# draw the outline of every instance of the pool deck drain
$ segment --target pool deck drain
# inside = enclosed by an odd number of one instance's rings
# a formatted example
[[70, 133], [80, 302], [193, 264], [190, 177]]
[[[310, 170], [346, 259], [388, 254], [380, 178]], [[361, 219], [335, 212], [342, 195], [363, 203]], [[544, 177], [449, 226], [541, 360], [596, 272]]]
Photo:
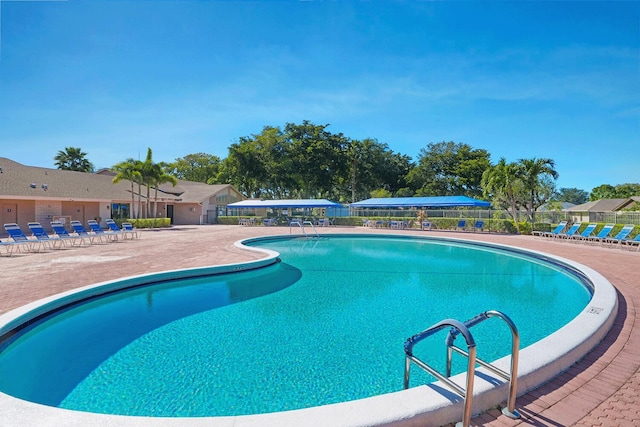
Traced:
[[[407, 230], [375, 230], [359, 227], [330, 227], [318, 229], [320, 234], [343, 233], [375, 233], [453, 237], [509, 245], [548, 253], [573, 260], [592, 268], [605, 276], [618, 291], [619, 301], [618, 315], [612, 328], [603, 341], [582, 360], [547, 384], [518, 398], [516, 407], [523, 417], [519, 421], [503, 417], [499, 409], [493, 409], [473, 419], [471, 425], [497, 427], [523, 425], [542, 426], [623, 426], [640, 425], [640, 321], [635, 314], [640, 302], [640, 252], [537, 239], [530, 236], [516, 236], [496, 234]], [[241, 239], [260, 236], [289, 234], [289, 227], [178, 226], [165, 230], [142, 231], [140, 239], [87, 247], [58, 250], [0, 258], [0, 314], [38, 299], [83, 286], [123, 277], [167, 270], [226, 264], [257, 259], [260, 255], [235, 247], [234, 243]]]

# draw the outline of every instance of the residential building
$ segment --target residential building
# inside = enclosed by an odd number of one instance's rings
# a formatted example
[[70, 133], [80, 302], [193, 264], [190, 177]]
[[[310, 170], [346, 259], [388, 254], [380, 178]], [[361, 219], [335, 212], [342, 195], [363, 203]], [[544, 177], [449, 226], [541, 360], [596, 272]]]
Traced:
[[[163, 184], [158, 187], [157, 200], [155, 188], [150, 188], [148, 200], [147, 189], [144, 185], [139, 188], [135, 183], [133, 187], [133, 207], [131, 182], [124, 180], [116, 184], [113, 181], [114, 173], [104, 169], [96, 173], [88, 173], [28, 166], [0, 157], [0, 224], [16, 223], [25, 229], [29, 221], [37, 221], [47, 227], [52, 220], [60, 220], [66, 223], [72, 220], [78, 220], [85, 224], [89, 219], [132, 218], [134, 213], [141, 211], [140, 217], [156, 217], [171, 218], [172, 224], [180, 225], [189, 224], [214, 224], [218, 216], [226, 212], [226, 205], [245, 198], [230, 184], [215, 185], [179, 180], [175, 187], [170, 184]], [[137, 208], [140, 199], [140, 210]]]

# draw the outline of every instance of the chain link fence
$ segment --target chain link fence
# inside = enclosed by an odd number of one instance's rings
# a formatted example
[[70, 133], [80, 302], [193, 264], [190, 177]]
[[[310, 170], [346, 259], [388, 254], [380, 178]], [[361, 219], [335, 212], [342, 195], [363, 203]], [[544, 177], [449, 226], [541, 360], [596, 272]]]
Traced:
[[[559, 211], [545, 211], [541, 212], [536, 212], [536, 223], [543, 223], [556, 224], [564, 220], [575, 222], [591, 222], [640, 225], [640, 212], [630, 211], [606, 212], [581, 212]], [[455, 218], [478, 219], [511, 219], [511, 217], [505, 210], [479, 209], [445, 209], [441, 210], [427, 209], [426, 212], [429, 218]], [[414, 209], [376, 209], [368, 208], [366, 209], [352, 209], [350, 216], [354, 217], [372, 217], [415, 218], [418, 211]], [[523, 211], [520, 220], [522, 221], [526, 220], [526, 216]]]

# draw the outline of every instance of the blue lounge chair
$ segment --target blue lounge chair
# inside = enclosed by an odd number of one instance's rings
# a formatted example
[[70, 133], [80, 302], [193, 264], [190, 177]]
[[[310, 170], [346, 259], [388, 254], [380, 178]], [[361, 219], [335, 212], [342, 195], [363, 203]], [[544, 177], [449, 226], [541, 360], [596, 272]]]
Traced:
[[590, 236], [586, 241], [588, 242], [586, 243], [601, 243], [608, 237], [615, 225], [616, 224], [608, 223], [602, 228], [598, 234], [594, 236]]
[[128, 222], [123, 222], [122, 225], [122, 229], [125, 234], [125, 239], [127, 235], [130, 235], [132, 239], [135, 238], [137, 239], [139, 237], [138, 232], [135, 228], [132, 223]]
[[574, 234], [570, 239], [573, 241], [580, 241], [588, 239], [590, 237], [597, 226], [597, 223], [591, 223], [587, 225], [587, 226], [582, 232], [578, 234]]
[[28, 226], [31, 231], [33, 236], [43, 244], [51, 249], [61, 249], [65, 244], [65, 240], [59, 237], [55, 236], [49, 236], [47, 232], [39, 222], [29, 222]]
[[[25, 245], [24, 243], [20, 243], [13, 241], [0, 241], [0, 248], [4, 248], [4, 253], [10, 256], [13, 254], [14, 250], [17, 250], [17, 252], [20, 252], [20, 247]], [[0, 255], [2, 255], [2, 249], [0, 249]]]
[[466, 219], [461, 219], [458, 221], [457, 228], [455, 229], [459, 230], [466, 231]]
[[118, 240], [119, 231], [118, 233], [111, 231], [104, 231], [96, 220], [90, 220], [87, 222], [89, 226], [91, 231], [96, 235], [101, 236], [106, 242]]
[[622, 244], [625, 246], [631, 247], [632, 246], [637, 246], [637, 251], [640, 251], [640, 232], [639, 234], [634, 237], [636, 238], [630, 239], [626, 239], [622, 241]]
[[28, 252], [32, 252], [36, 250], [37, 247], [38, 251], [42, 246], [42, 243], [36, 239], [29, 239], [20, 228], [16, 223], [8, 223], [3, 225], [12, 240], [17, 243], [27, 247]]
[[109, 230], [116, 235], [121, 236], [123, 237], [123, 241], [127, 239], [127, 234], [131, 234], [132, 233], [127, 233], [125, 229], [123, 228], [118, 227], [117, 223], [112, 219], [106, 219], [105, 221], [108, 226], [109, 226]]
[[575, 235], [582, 224], [581, 222], [577, 222], [577, 223], [572, 224], [570, 228], [564, 233], [559, 233], [554, 236], [553, 237], [557, 239], [567, 239], [571, 238]]
[[602, 243], [604, 244], [617, 245], [621, 245], [622, 241], [626, 239], [633, 230], [635, 225], [626, 225], [613, 237], [608, 237], [604, 239]]
[[76, 234], [70, 234], [66, 229], [62, 223], [58, 221], [54, 221], [50, 223], [53, 230], [56, 236], [57, 237], [66, 242], [70, 242], [73, 247], [77, 244], [81, 245], [85, 243], [91, 241], [87, 238]]
[[532, 234], [535, 238], [535, 236], [542, 237], [553, 237], [558, 234], [562, 232], [565, 228], [568, 222], [569, 221], [562, 221], [557, 225], [555, 229], [549, 232], [550, 231], [532, 231]]
[[71, 220], [70, 224], [74, 231], [77, 235], [89, 240], [91, 244], [95, 243], [96, 239], [100, 242], [106, 242], [105, 236], [98, 235], [94, 233], [89, 233], [84, 227], [81, 222], [76, 220]]
[[480, 230], [478, 231], [483, 231], [484, 225], [484, 221], [482, 220], [476, 220], [474, 224], [474, 232]]

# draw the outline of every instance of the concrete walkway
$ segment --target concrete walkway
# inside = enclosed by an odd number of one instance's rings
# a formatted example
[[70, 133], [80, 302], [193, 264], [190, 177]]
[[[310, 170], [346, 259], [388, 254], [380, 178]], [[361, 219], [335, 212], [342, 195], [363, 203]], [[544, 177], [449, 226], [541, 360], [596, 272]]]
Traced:
[[[429, 234], [506, 244], [545, 252], [577, 261], [601, 272], [619, 291], [619, 314], [613, 327], [606, 337], [588, 356], [551, 382], [518, 398], [517, 408], [524, 417], [520, 420], [511, 420], [501, 415], [497, 408], [475, 418], [472, 426], [512, 426], [516, 425], [547, 426], [640, 426], [640, 329], [636, 310], [640, 305], [640, 252], [535, 239], [529, 236], [513, 236], [483, 233], [468, 233], [404, 230], [373, 230], [360, 227], [354, 228], [329, 227], [318, 229], [321, 234], [340, 233], [360, 233]], [[74, 288], [122, 277], [159, 271], [231, 263], [255, 259], [260, 255], [234, 247], [234, 242], [247, 237], [290, 233], [288, 227], [248, 227], [215, 225], [211, 226], [180, 226], [169, 229], [141, 231], [141, 239], [22, 255], [0, 257], [0, 314], [41, 298]]]

